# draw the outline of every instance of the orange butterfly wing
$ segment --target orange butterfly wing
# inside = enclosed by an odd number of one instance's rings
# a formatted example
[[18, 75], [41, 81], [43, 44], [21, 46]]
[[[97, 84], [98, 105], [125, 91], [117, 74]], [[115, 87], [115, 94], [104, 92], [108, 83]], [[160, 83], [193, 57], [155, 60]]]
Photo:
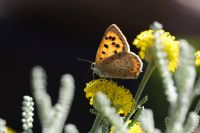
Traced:
[[118, 53], [123, 52], [129, 52], [130, 50], [129, 46], [125, 37], [120, 30], [115, 24], [111, 24], [113, 25], [109, 26], [103, 36], [103, 38], [98, 49], [96, 56], [95, 62], [98, 66], [99, 65], [103, 62], [102, 61]]

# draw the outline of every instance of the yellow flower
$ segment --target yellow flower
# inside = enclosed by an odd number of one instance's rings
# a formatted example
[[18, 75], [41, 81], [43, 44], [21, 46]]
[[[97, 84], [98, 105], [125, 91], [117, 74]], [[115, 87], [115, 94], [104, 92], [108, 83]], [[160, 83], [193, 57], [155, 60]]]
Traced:
[[144, 133], [141, 127], [141, 124], [139, 122], [135, 123], [131, 128], [130, 126], [129, 133]]
[[6, 129], [6, 133], [15, 133], [17, 132], [12, 129], [13, 128], [8, 127]]
[[[136, 122], [133, 126], [129, 128], [129, 132], [127, 133], [144, 133], [143, 129], [141, 128], [141, 124], [138, 122]], [[114, 131], [114, 127], [112, 126], [110, 130], [110, 133], [113, 133]]]
[[195, 64], [196, 66], [200, 66], [200, 51], [197, 51], [195, 54], [196, 59], [195, 60]]
[[[180, 45], [179, 41], [176, 41], [174, 36], [170, 35], [170, 33], [163, 30], [159, 30], [158, 33], [159, 31], [161, 35], [160, 38], [164, 47], [164, 49], [167, 54], [168, 62], [169, 60], [168, 67], [171, 72], [175, 72], [176, 68], [177, 69], [179, 62], [179, 45]], [[151, 57], [147, 57], [152, 54], [148, 53], [149, 51], [150, 53], [150, 47], [154, 45], [154, 41], [153, 30], [149, 30], [142, 32], [138, 35], [137, 36], [133, 43], [139, 50], [140, 48], [139, 55], [141, 58], [142, 59], [147, 59], [145, 60], [150, 61]]]
[[86, 84], [84, 91], [86, 94], [86, 99], [87, 97], [90, 101], [90, 104], [93, 105], [93, 101], [96, 93], [100, 91], [106, 95], [110, 100], [113, 107], [114, 105], [115, 109], [116, 107], [117, 113], [126, 115], [130, 112], [132, 111], [135, 106], [135, 101], [131, 93], [128, 89], [126, 89], [122, 86], [118, 86], [117, 84], [112, 81], [111, 81], [104, 79], [96, 79], [98, 80], [94, 80]]

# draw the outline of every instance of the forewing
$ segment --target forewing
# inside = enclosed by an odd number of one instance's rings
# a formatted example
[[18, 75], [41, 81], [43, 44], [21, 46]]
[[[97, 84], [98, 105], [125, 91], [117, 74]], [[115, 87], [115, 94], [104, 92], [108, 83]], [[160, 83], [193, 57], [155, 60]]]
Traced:
[[112, 26], [109, 26], [104, 34], [101, 42], [97, 52], [95, 61], [97, 65], [98, 65], [104, 61], [106, 59], [118, 53], [123, 52], [129, 52], [129, 46], [125, 37], [118, 27], [114, 24], [110, 25]]

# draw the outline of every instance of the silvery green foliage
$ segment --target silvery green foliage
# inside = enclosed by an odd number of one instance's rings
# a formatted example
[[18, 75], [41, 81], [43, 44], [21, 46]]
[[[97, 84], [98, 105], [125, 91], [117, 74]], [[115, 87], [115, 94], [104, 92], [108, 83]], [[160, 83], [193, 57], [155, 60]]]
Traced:
[[71, 124], [67, 124], [64, 129], [65, 133], [79, 133], [79, 132], [75, 125]]
[[33, 124], [33, 120], [34, 112], [33, 114], [34, 108], [34, 103], [32, 97], [28, 96], [24, 96], [23, 98], [22, 107], [22, 118], [23, 116], [22, 121], [22, 125], [24, 133], [31, 133], [32, 131]]
[[6, 133], [6, 121], [0, 118], [0, 133]]
[[150, 29], [155, 30], [159, 30], [163, 28], [163, 25], [160, 23], [156, 21], [155, 20], [151, 26], [150, 24]]
[[[180, 40], [180, 56], [179, 60], [180, 64], [178, 69], [177, 70], [175, 74], [175, 81], [178, 93], [180, 93], [182, 96], [186, 92], [190, 93], [194, 93], [191, 90], [193, 89], [196, 75], [196, 72], [194, 64], [194, 49], [189, 45], [187, 41], [183, 40]], [[189, 94], [185, 94], [186, 95], [191, 95]], [[187, 79], [189, 78], [190, 80]]]
[[74, 95], [75, 86], [74, 85], [74, 81], [73, 77], [69, 74], [64, 75], [61, 79], [61, 85], [60, 89], [58, 102], [53, 106], [52, 107], [51, 98], [47, 92], [46, 85], [47, 84], [45, 71], [39, 66], [33, 68], [32, 73], [32, 85], [33, 93], [36, 103], [40, 120], [42, 125], [42, 132], [45, 133], [62, 133], [62, 131], [70, 109]]
[[184, 127], [184, 133], [192, 133], [198, 125], [199, 121], [199, 117], [196, 112], [190, 112], [188, 116], [187, 120]]
[[114, 127], [114, 133], [127, 133], [128, 131], [128, 130], [123, 120], [116, 112], [115, 108], [111, 107], [111, 105], [110, 101], [103, 93], [99, 92], [96, 95], [95, 99], [94, 100], [94, 107], [109, 121]]
[[154, 124], [153, 113], [150, 109], [145, 109], [141, 116], [140, 117], [140, 121], [142, 124], [143, 130], [148, 133], [160, 133], [160, 130], [155, 128]]
[[[196, 74], [194, 63], [194, 51], [192, 47], [184, 40], [180, 40], [180, 54], [179, 61], [180, 59], [179, 67], [175, 75], [175, 80], [173, 80], [172, 76], [167, 67], [168, 65], [166, 54], [162, 47], [159, 32], [155, 31], [154, 33], [155, 41], [155, 45], [153, 49], [154, 50], [153, 52], [156, 59], [156, 63], [161, 75], [164, 85], [165, 89], [165, 93], [170, 104], [169, 113], [169, 117], [167, 117], [166, 126], [166, 133], [192, 133], [197, 126], [199, 122], [199, 120], [198, 116], [196, 112], [190, 112], [188, 118], [187, 115], [190, 107], [193, 100], [198, 93], [199, 95], [199, 87], [194, 87]], [[152, 129], [153, 126], [145, 126], [145, 121], [143, 121], [142, 126], [143, 124], [143, 127], [147, 133], [151, 133]], [[141, 121], [146, 119], [144, 118], [148, 116], [147, 114], [147, 116], [143, 115], [141, 118]], [[150, 115], [149, 115], [150, 118], [152, 116]]]
[[[178, 69], [176, 72], [175, 76], [175, 80], [178, 96], [178, 98], [176, 102], [176, 106], [173, 108], [171, 108], [169, 116], [170, 117], [170, 121], [169, 128], [166, 130], [170, 133], [176, 132], [176, 133], [180, 132], [184, 132], [185, 120], [187, 120], [187, 115], [192, 102], [196, 95], [194, 87], [195, 78], [196, 76], [196, 72], [194, 64], [194, 51], [192, 47], [184, 40], [180, 40], [180, 64]], [[192, 127], [187, 127], [193, 129], [196, 125], [197, 127], [197, 123], [196, 122], [195, 124], [196, 119], [190, 119], [190, 124]], [[194, 124], [191, 125], [191, 123], [195, 123]], [[193, 112], [194, 114], [196, 113], [194, 112]], [[195, 118], [193, 117], [192, 117], [190, 118]]]
[[156, 65], [157, 65], [164, 84], [165, 92], [165, 93], [167, 97], [167, 99], [171, 105], [172, 106], [176, 103], [177, 97], [176, 88], [174, 84], [174, 82], [172, 78], [172, 74], [169, 72], [168, 68], [168, 64], [167, 55], [165, 51], [162, 49], [164, 49], [162, 45], [161, 46], [162, 41], [161, 43], [159, 32], [155, 32], [154, 34], [155, 38], [155, 45], [153, 50], [155, 50], [152, 53], [156, 54], [154, 55], [156, 59]]
[[46, 82], [47, 77], [45, 71], [39, 66], [37, 66], [32, 69], [32, 79], [31, 77], [32, 83], [32, 90], [34, 97], [36, 101], [36, 104], [39, 117], [40, 121], [42, 125], [45, 125], [46, 122], [45, 121], [48, 116], [48, 113], [51, 109], [52, 111], [52, 104], [51, 99], [47, 92], [47, 80]]

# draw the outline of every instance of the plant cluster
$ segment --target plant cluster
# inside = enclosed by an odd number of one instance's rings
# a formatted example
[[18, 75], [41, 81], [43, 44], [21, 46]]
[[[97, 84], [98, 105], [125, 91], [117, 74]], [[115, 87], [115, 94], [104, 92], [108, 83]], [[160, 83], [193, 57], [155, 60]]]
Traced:
[[[149, 109], [145, 108], [145, 104], [148, 99], [148, 96], [141, 97], [143, 91], [154, 70], [158, 69], [161, 76], [161, 81], [163, 84], [163, 89], [169, 103], [168, 116], [163, 120], [163, 124], [165, 124], [165, 133], [192, 133], [199, 123], [200, 100], [194, 109], [190, 109], [194, 100], [200, 93], [200, 79], [198, 79], [196, 68], [200, 66], [200, 51], [195, 52], [192, 46], [185, 40], [178, 40], [168, 32], [164, 31], [162, 25], [155, 21], [150, 27], [150, 29], [142, 32], [133, 40], [133, 44], [139, 49], [139, 54], [140, 58], [147, 62], [149, 66], [144, 70], [144, 75], [134, 95], [126, 88], [109, 79], [102, 78], [93, 80], [86, 84], [84, 90], [86, 98], [89, 100], [89, 104], [94, 108], [90, 111], [96, 117], [89, 133], [161, 133], [162, 131], [156, 128], [154, 124], [153, 111]], [[65, 125], [66, 120], [68, 116], [74, 95], [75, 86], [73, 76], [69, 74], [64, 75], [61, 79], [61, 85], [59, 93], [58, 102], [54, 105], [52, 105], [51, 98], [47, 92], [47, 77], [43, 68], [37, 66], [32, 69], [32, 91], [34, 100], [28, 96], [24, 96], [22, 110], [22, 121], [23, 133], [32, 133], [34, 109], [33, 106], [35, 101], [43, 133], [62, 133], [63, 131], [66, 133], [77, 133], [79, 132], [75, 125], [69, 123]], [[6, 126], [6, 121], [0, 118], [0, 133], [12, 133]]]

